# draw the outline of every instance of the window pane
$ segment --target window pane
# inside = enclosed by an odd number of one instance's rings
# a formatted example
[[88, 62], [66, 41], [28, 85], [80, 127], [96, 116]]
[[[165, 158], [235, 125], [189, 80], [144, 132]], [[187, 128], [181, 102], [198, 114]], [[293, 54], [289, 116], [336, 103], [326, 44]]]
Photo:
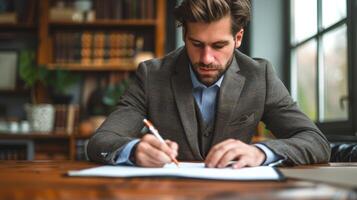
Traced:
[[296, 74], [291, 76], [297, 76], [296, 81], [297, 79], [297, 101], [302, 111], [309, 116], [312, 120], [316, 121], [317, 117], [317, 108], [316, 104], [317, 104], [316, 73], [317, 69], [316, 62], [316, 57], [317, 53], [316, 46], [316, 42], [317, 41], [313, 40], [301, 46], [296, 49], [295, 63], [296, 69]]
[[325, 28], [333, 24], [346, 17], [346, 0], [323, 0], [322, 3], [322, 19], [323, 27]]
[[323, 40], [323, 56], [324, 78], [324, 104], [323, 106], [324, 114], [321, 118], [321, 121], [327, 121], [348, 120], [348, 102], [346, 99], [348, 94], [347, 61], [347, 29], [345, 25], [339, 28], [324, 35]]
[[313, 35], [317, 32], [317, 0], [293, 0], [292, 3], [292, 9], [293, 13], [292, 17], [292, 21], [293, 27], [292, 25], [293, 40], [295, 43], [303, 40]]

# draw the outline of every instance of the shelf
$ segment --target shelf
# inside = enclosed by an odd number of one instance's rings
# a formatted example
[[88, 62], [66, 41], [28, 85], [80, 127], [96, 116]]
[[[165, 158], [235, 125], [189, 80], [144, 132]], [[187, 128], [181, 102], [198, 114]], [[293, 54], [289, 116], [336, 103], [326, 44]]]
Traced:
[[114, 63], [98, 64], [90, 64], [72, 63], [54, 63], [46, 65], [48, 66], [46, 67], [51, 70], [60, 69], [64, 70], [81, 71], [135, 71], [136, 69], [136, 67], [134, 67], [134, 64], [118, 64]]
[[30, 29], [34, 29], [37, 27], [32, 24], [26, 24], [10, 23], [0, 23], [0, 29], [6, 28], [8, 32], [8, 29], [20, 30], [27, 29], [32, 30]]
[[6, 90], [0, 90], [0, 94], [5, 94], [11, 96], [26, 96], [30, 95], [30, 89], [26, 89], [19, 86], [20, 87], [14, 88], [16, 89]]
[[52, 133], [54, 132], [39, 133], [33, 132], [35, 133], [5, 133], [1, 132], [0, 135], [0, 139], [2, 140], [7, 139], [11, 140], [16, 139], [69, 139], [70, 137], [70, 135], [63, 133]]
[[87, 139], [91, 137], [92, 136], [85, 136], [76, 134], [70, 135], [63, 132], [47, 132], [41, 133], [37, 132], [25, 133], [14, 133], [4, 132], [0, 132], [0, 140], [10, 140], [29, 139], [68, 139], [72, 138], [77, 139]]
[[70, 135], [64, 132], [47, 132], [39, 133], [41, 132], [22, 133], [14, 133], [4, 132], [0, 132], [0, 139], [3, 140], [9, 139], [14, 140], [34, 139], [70, 139], [71, 137], [75, 139], [88, 139], [92, 136], [86, 136], [75, 134]]
[[157, 24], [156, 20], [152, 19], [145, 20], [141, 19], [128, 19], [124, 20], [97, 20], [93, 22], [84, 22], [64, 21], [51, 21], [49, 24], [54, 27], [103, 27], [123, 26], [154, 26]]
[[51, 132], [41, 133], [37, 132], [25, 133], [20, 133], [0, 132], [0, 141], [9, 140], [9, 141], [26, 140], [30, 140], [34, 142], [35, 148], [35, 152], [34, 159], [56, 159], [60, 158], [61, 159], [65, 159], [76, 160], [77, 156], [78, 145], [77, 141], [87, 139], [91, 136], [86, 136], [74, 134], [69, 135], [64, 132]]
[[[26, 32], [31, 31], [35, 32], [37, 27], [32, 24], [23, 24], [5, 23], [0, 23], [0, 33], [4, 33], [21, 32]], [[3, 37], [2, 35], [1, 37]]]

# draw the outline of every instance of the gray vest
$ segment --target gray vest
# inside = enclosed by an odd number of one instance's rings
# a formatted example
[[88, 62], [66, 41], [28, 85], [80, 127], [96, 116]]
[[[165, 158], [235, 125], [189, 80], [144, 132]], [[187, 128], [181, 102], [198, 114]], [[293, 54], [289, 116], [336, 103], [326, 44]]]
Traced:
[[198, 138], [200, 153], [203, 158], [205, 158], [207, 155], [211, 147], [214, 131], [214, 121], [207, 124], [204, 121], [199, 108], [196, 102], [195, 103], [195, 110], [197, 118], [198, 128]]

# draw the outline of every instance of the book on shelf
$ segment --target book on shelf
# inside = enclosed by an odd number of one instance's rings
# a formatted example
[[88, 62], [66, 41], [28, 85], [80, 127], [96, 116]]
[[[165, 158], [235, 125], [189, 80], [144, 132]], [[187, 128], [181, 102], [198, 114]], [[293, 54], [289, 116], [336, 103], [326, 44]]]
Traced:
[[155, 18], [154, 12], [155, 13], [155, 0], [96, 0], [94, 5], [94, 9], [96, 14], [96, 19], [151, 19]]
[[90, 64], [91, 62], [92, 55], [93, 41], [93, 37], [92, 33], [85, 31], [87, 32], [83, 32], [81, 36], [81, 46], [82, 44], [81, 51], [81, 63], [84, 64]]
[[9, 144], [11, 145], [0, 145], [0, 160], [27, 160], [27, 156], [26, 147], [17, 145], [13, 145]]
[[88, 139], [77, 139], [76, 142], [76, 160], [88, 160], [87, 156], [86, 155], [85, 148], [86, 144], [88, 141]]
[[32, 160], [34, 155], [34, 145], [33, 141], [25, 140], [0, 140], [0, 160]]
[[34, 15], [36, 11], [37, 0], [3, 0], [1, 1], [0, 2], [0, 23], [22, 24], [29, 25], [34, 23]]
[[50, 10], [49, 17], [50, 21], [54, 22], [59, 21], [83, 21], [83, 17], [79, 17], [82, 16], [82, 13], [78, 11], [73, 8], [67, 7], [62, 8], [60, 7], [51, 7]]
[[49, 18], [51, 22], [61, 22], [66, 21], [71, 22], [75, 22], [92, 21], [93, 19], [94, 18], [90, 17], [91, 13], [93, 13], [92, 5], [92, 1], [90, 0], [81, 1], [75, 0], [77, 1], [69, 0], [51, 0], [50, 3], [49, 14]]
[[[36, 150], [34, 155], [34, 159], [37, 160], [68, 160], [68, 149], [67, 142], [61, 141], [61, 143], [56, 141], [52, 141], [46, 143], [36, 144]], [[58, 145], [59, 143], [61, 144], [62, 143], [64, 145]], [[54, 142], [55, 142], [56, 145], [54, 145]]]
[[62, 104], [64, 105], [55, 105], [55, 117], [54, 128], [54, 132], [57, 133], [64, 132], [65, 130], [65, 125], [66, 109], [66, 105]]
[[75, 104], [69, 104], [67, 110], [68, 114], [67, 115], [66, 126], [66, 130], [67, 134], [72, 134], [78, 129], [79, 121], [79, 105]]
[[105, 34], [102, 32], [96, 32], [94, 35], [93, 55], [93, 62], [96, 64], [103, 64], [104, 62], [104, 58], [105, 40]]
[[108, 32], [98, 31], [86, 31], [82, 32], [56, 32], [54, 35], [54, 47], [55, 45], [54, 54], [55, 56], [54, 61], [59, 64], [71, 64], [75, 63], [89, 66], [92, 65], [98, 66], [107, 64], [113, 66], [125, 66], [126, 68], [131, 67], [135, 68], [137, 66], [132, 66], [134, 55], [135, 57], [136, 45], [136, 37], [133, 33], [127, 32], [112, 31]]
[[118, 1], [113, 1], [113, 5], [111, 6], [111, 10], [112, 16], [110, 16], [114, 19], [123, 19], [124, 17], [124, 13], [123, 0], [116, 0]]
[[3, 13], [0, 13], [0, 23], [7, 23], [16, 24], [17, 22], [17, 14], [14, 12], [7, 12]]
[[19, 22], [17, 23], [28, 24], [33, 24], [35, 21], [35, 13], [37, 12], [38, 2], [37, 0], [16, 0], [14, 1], [15, 5], [15, 9], [18, 16], [17, 21]]
[[63, 104], [58, 104], [60, 105], [55, 105], [55, 119], [54, 132], [57, 133], [61, 133], [72, 134], [76, 132], [78, 128], [79, 122], [79, 118], [80, 112], [79, 105], [75, 104], [71, 104], [67, 105]]
[[66, 1], [54, 1], [51, 5], [49, 16], [51, 21], [72, 21], [76, 22], [87, 21], [92, 21], [87, 17], [88, 13], [95, 13], [95, 19], [100, 20], [114, 20], [137, 19], [155, 19], [155, 0], [91, 0], [85, 7], [85, 11], [83, 6], [79, 6], [72, 2]]

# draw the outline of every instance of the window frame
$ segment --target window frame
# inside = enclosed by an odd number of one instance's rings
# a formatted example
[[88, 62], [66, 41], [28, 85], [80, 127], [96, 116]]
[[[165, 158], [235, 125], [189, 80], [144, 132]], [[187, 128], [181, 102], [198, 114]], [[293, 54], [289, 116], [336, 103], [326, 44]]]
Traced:
[[[352, 56], [357, 54], [357, 1], [351, 0], [346, 0], [347, 13], [345, 18], [325, 28], [322, 27], [322, 0], [317, 0], [317, 33], [301, 41], [296, 43], [292, 41], [292, 25], [293, 12], [291, 9], [291, 0], [285, 2], [285, 22], [284, 26], [286, 27], [285, 44], [285, 63], [287, 67], [284, 71], [285, 82], [289, 91], [292, 92], [292, 78], [291, 74], [292, 70], [292, 57], [294, 50], [312, 40], [316, 40], [317, 50], [317, 57], [316, 61], [317, 67], [317, 78], [316, 82], [317, 90], [316, 92], [317, 118], [316, 124], [329, 139], [339, 141], [345, 140], [349, 141], [353, 140], [357, 142], [357, 80], [353, 80], [353, 77], [357, 77], [357, 56]], [[326, 122], [319, 122], [320, 118], [320, 102], [319, 83], [320, 79], [319, 72], [320, 69], [319, 64], [322, 54], [321, 44], [323, 35], [343, 26], [345, 23], [347, 27], [347, 56], [348, 68], [347, 72], [348, 82], [348, 96], [349, 94], [348, 103], [349, 107], [348, 116], [348, 120], [344, 121]]]

